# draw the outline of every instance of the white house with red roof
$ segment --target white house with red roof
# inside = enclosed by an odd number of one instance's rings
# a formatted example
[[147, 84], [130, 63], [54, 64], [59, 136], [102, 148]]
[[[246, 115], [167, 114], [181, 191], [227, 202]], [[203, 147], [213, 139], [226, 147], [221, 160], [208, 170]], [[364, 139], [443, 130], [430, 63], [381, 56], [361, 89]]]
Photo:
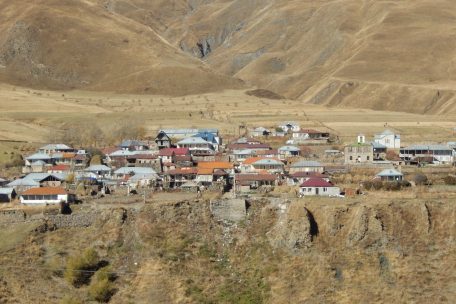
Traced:
[[66, 203], [74, 201], [74, 196], [69, 194], [65, 189], [57, 187], [42, 187], [40, 188], [32, 188], [22, 193], [20, 197], [21, 204], [57, 204], [62, 202]]
[[300, 186], [300, 194], [304, 196], [340, 196], [340, 188], [336, 186], [329, 181], [322, 178], [310, 178], [303, 182]]

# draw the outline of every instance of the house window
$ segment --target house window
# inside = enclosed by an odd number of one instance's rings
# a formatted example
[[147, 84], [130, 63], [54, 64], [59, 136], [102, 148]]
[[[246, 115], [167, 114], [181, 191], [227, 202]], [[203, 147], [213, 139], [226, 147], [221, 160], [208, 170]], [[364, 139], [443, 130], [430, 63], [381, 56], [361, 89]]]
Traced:
[[370, 157], [368, 156], [365, 158], [368, 160], [370, 160]]
[[350, 156], [349, 159], [352, 160], [353, 160], [353, 156]]
[[326, 192], [327, 190], [327, 188], [323, 188], [323, 192]]

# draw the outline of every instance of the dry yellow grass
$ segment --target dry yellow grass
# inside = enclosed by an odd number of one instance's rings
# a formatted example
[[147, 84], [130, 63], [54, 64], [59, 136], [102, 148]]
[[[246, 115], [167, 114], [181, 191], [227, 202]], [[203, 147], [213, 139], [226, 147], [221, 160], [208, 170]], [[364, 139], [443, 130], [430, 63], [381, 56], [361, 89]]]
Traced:
[[158, 129], [168, 127], [216, 127], [229, 136], [239, 133], [239, 125], [244, 123], [249, 127], [263, 126], [272, 127], [285, 120], [298, 121], [303, 128], [314, 128], [328, 131], [339, 136], [342, 142], [352, 142], [360, 131], [370, 137], [387, 127], [400, 133], [404, 144], [416, 142], [444, 142], [456, 139], [452, 130], [456, 115], [422, 115], [406, 113], [365, 110], [344, 108], [329, 108], [318, 105], [309, 105], [295, 100], [269, 100], [246, 95], [244, 91], [230, 90], [214, 93], [176, 97], [156, 95], [128, 95], [82, 91], [41, 91], [4, 85], [0, 86], [0, 140], [17, 140], [31, 142], [46, 142], [52, 130], [58, 129], [65, 123], [79, 124], [94, 120], [103, 130], [123, 120], [134, 120], [144, 125], [147, 131], [147, 136], [153, 137]]

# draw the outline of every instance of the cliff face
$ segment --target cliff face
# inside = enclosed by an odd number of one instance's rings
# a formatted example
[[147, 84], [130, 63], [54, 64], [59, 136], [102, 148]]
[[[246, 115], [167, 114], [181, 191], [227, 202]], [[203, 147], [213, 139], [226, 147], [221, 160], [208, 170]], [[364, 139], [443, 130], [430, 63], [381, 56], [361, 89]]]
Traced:
[[[9, 242], [2, 257], [2, 265], [11, 265], [15, 267], [1, 273], [3, 296], [7, 303], [17, 300], [18, 288], [25, 297], [56, 302], [65, 294], [84, 296], [84, 289], [75, 289], [42, 265], [50, 265], [54, 252], [59, 252], [61, 267], [65, 266], [65, 256], [74, 254], [82, 248], [94, 247], [119, 275], [114, 284], [118, 289], [110, 302], [123, 304], [127, 299], [136, 303], [149, 303], [152, 299], [158, 303], [244, 302], [251, 303], [313, 303], [332, 302], [343, 303], [364, 302], [375, 303], [396, 302], [444, 302], [456, 298], [455, 242], [456, 232], [455, 216], [456, 208], [451, 201], [406, 201], [359, 203], [346, 203], [340, 200], [290, 202], [266, 199], [248, 202], [246, 219], [234, 224], [212, 216], [208, 202], [155, 203], [139, 209], [104, 211], [98, 209], [99, 219], [86, 228], [58, 228], [51, 231], [38, 229], [28, 235], [14, 233], [23, 237], [13, 245]], [[58, 284], [60, 289], [50, 288], [47, 276]], [[31, 265], [36, 265], [27, 272], [27, 279], [21, 269]], [[16, 226], [22, 229], [30, 229], [29, 226]], [[23, 285], [24, 280], [31, 283]]]

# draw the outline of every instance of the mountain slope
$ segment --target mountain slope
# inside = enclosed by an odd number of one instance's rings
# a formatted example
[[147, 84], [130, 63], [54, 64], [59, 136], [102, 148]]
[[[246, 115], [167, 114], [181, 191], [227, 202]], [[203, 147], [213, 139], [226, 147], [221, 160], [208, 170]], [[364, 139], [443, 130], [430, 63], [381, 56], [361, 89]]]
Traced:
[[160, 0], [156, 1], [136, 0], [37, 1], [31, 5], [22, 0], [13, 2], [1, 1], [0, 64], [7, 67], [0, 70], [1, 80], [28, 85], [43, 85], [56, 88], [76, 88], [170, 94], [184, 94], [241, 87], [240, 79], [250, 86], [268, 89], [290, 98], [320, 104], [437, 114], [456, 112], [455, 56], [453, 50], [456, 46], [456, 13], [453, 2], [449, 0], [430, 1], [352, 0], [311, 1], [267, 0]]
[[238, 88], [242, 86], [241, 82], [232, 78], [215, 73], [206, 67], [198, 60], [187, 55], [167, 42], [151, 29], [131, 19], [111, 13], [97, 3], [86, 1], [34, 1], [31, 5], [30, 1], [4, 1], [0, 3], [0, 80], [16, 84], [55, 89], [81, 88], [106, 91], [135, 92], [143, 92], [159, 94], [188, 94], [228, 88]]

